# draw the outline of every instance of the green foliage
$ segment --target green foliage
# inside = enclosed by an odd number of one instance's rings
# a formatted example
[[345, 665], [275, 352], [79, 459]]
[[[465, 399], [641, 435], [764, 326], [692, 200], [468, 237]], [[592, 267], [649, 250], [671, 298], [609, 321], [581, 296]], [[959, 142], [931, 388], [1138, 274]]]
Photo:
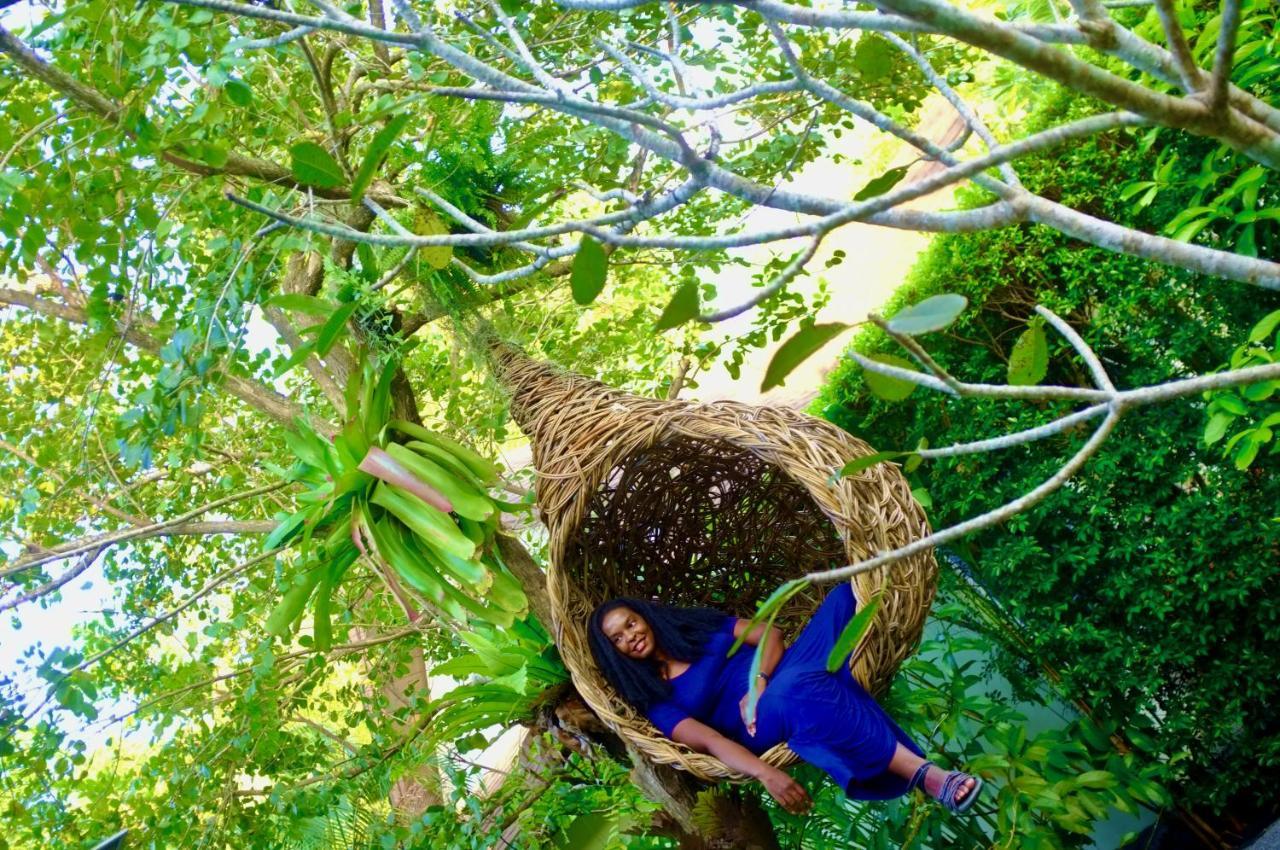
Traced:
[[[1222, 456], [1232, 458], [1237, 469], [1244, 470], [1251, 466], [1263, 448], [1270, 444], [1268, 456], [1280, 452], [1280, 442], [1274, 442], [1274, 431], [1280, 424], [1280, 399], [1274, 399], [1280, 388], [1280, 380], [1269, 380], [1230, 390], [1222, 390], [1206, 393], [1208, 421], [1205, 427], [1204, 438], [1206, 445], [1212, 446], [1222, 440], [1234, 428], [1244, 426], [1224, 441], [1222, 448]], [[1266, 316], [1253, 327], [1246, 342], [1235, 349], [1228, 364], [1231, 368], [1247, 368], [1278, 362], [1280, 356], [1280, 309]]]
[[351, 186], [352, 201], [359, 201], [370, 184], [392, 145], [411, 119], [409, 114], [401, 114], [393, 119], [374, 136], [367, 149]]
[[1035, 385], [1043, 381], [1048, 372], [1049, 358], [1048, 341], [1043, 322], [1038, 315], [1032, 317], [1026, 329], [1020, 334], [1010, 351], [1007, 376], [1009, 385]]
[[313, 142], [301, 142], [290, 148], [292, 174], [299, 182], [322, 188], [334, 188], [344, 184], [345, 178], [341, 167], [331, 154], [320, 145]]
[[912, 336], [944, 329], [952, 324], [967, 305], [967, 300], [962, 296], [954, 294], [943, 294], [930, 297], [919, 303], [898, 311], [886, 324], [891, 332]]
[[674, 328], [697, 317], [699, 308], [697, 283], [687, 282], [680, 286], [670, 300], [655, 324], [654, 329], [659, 331]]
[[575, 301], [581, 305], [591, 304], [604, 289], [608, 268], [608, 256], [600, 243], [588, 236], [584, 236], [573, 263], [570, 283]]
[[784, 383], [787, 375], [824, 345], [849, 328], [847, 324], [839, 323], [814, 324], [810, 322], [801, 326], [774, 354], [762, 380], [761, 391], [765, 392]]
[[[1065, 696], [1082, 700], [1137, 746], [1158, 780], [1178, 786], [1182, 800], [1221, 808], [1236, 796], [1269, 803], [1267, 790], [1280, 778], [1277, 715], [1269, 708], [1280, 696], [1280, 610], [1274, 593], [1280, 526], [1271, 521], [1280, 493], [1273, 455], [1257, 456], [1246, 474], [1201, 442], [1205, 405], [1183, 401], [1135, 411], [1071, 483], [1032, 511], [966, 539], [963, 551], [985, 585], [1006, 605], [1017, 630], [1004, 633], [1005, 669], [1032, 671], [1043, 665], [1057, 672]], [[945, 291], [967, 295], [972, 306], [947, 331], [926, 340], [931, 354], [962, 380], [996, 383], [1039, 373], [1013, 362], [1021, 344], [1035, 303], [1042, 301], [1081, 332], [1121, 387], [1150, 384], [1216, 368], [1263, 315], [1277, 308], [1278, 297], [1252, 288], [1203, 279], [1078, 245], [1044, 228], [1022, 226], [991, 233], [938, 237], [884, 312]], [[818, 404], [827, 417], [884, 450], [905, 449], [926, 438], [935, 445], [958, 443], [1032, 427], [1066, 411], [1064, 405], [942, 398], [906, 404], [883, 401], [857, 364], [846, 362], [835, 371]], [[1106, 189], [1171, 157], [1168, 150], [1149, 149], [1128, 134], [1115, 134], [1019, 165], [1027, 186], [1079, 209], [1151, 230], [1172, 219], [1196, 191], [1195, 172], [1171, 171], [1170, 186], [1139, 210]], [[935, 529], [955, 523], [1021, 495], [1050, 476], [1086, 436], [1074, 431], [1027, 447], [924, 463], [909, 478], [932, 496], [931, 519]], [[1046, 381], [1086, 386], [1090, 376], [1064, 340], [1050, 335]], [[1087, 107], [1060, 99], [1048, 103], [1038, 122], [1082, 116]], [[880, 331], [870, 328], [853, 343], [864, 354], [896, 350]], [[1200, 162], [1206, 143], [1179, 143], [1177, 163]]]
[[[1149, 175], [1146, 179], [1130, 182], [1123, 189], [1120, 196], [1142, 210], [1165, 194], [1177, 197], [1176, 213], [1158, 218], [1161, 232], [1179, 241], [1194, 241], [1252, 256], [1274, 258], [1280, 250], [1280, 174], [1240, 156], [1225, 145], [1190, 144], [1168, 131], [1152, 130], [1142, 135], [1142, 145], [1159, 152], [1136, 173]], [[1280, 14], [1269, 0], [1246, 0], [1241, 5], [1241, 24], [1232, 74], [1233, 82], [1272, 104], [1280, 93]], [[1211, 68], [1219, 15], [1217, 6], [1189, 4], [1183, 7], [1184, 25], [1201, 34], [1191, 48], [1196, 61]], [[1151, 37], [1161, 30], [1154, 12], [1145, 18], [1139, 31]]]
[[1006, 614], [958, 572], [944, 572], [938, 601], [918, 652], [905, 662], [882, 705], [935, 762], [948, 769], [963, 769], [982, 777], [987, 786], [971, 814], [958, 819], [920, 792], [886, 802], [851, 802], [821, 773], [804, 765], [793, 772], [807, 787], [815, 804], [811, 816], [793, 817], [766, 800], [782, 846], [811, 850], [886, 848], [981, 850], [997, 845], [1055, 850], [1086, 847], [1102, 839], [1097, 825], [1115, 813], [1137, 814], [1142, 806], [1161, 808], [1170, 800], [1159, 780], [1163, 769], [1139, 753], [1119, 754], [1109, 740], [1115, 726], [1077, 718], [1036, 733], [1034, 714], [1046, 712], [1056, 699], [1039, 670], [1013, 671], [1012, 692], [993, 684], [989, 634], [1010, 626]]
[[[865, 379], [869, 390], [878, 397], [888, 401], [901, 401], [915, 393], [918, 385], [910, 381], [877, 372], [867, 371]], [[874, 361], [906, 370], [920, 371], [910, 360], [895, 354], [878, 352], [867, 355]]]

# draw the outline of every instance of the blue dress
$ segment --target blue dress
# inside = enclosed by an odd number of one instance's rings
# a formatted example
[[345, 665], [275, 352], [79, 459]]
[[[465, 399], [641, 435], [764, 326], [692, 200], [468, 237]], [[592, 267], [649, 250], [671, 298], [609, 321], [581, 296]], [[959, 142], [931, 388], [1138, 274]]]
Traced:
[[908, 792], [909, 780], [889, 773], [887, 767], [898, 743], [920, 756], [924, 754], [853, 678], [846, 663], [834, 674], [826, 672], [826, 660], [836, 640], [855, 612], [856, 603], [849, 583], [840, 583], [828, 595], [776, 666], [757, 707], [757, 735], [749, 736], [742, 722], [738, 704], [746, 693], [752, 652], [748, 648], [728, 657], [737, 618], [727, 615], [722, 626], [707, 642], [704, 653], [682, 674], [671, 680], [671, 698], [650, 706], [646, 713], [651, 722], [669, 738], [678, 722], [690, 717], [700, 721], [758, 755], [783, 741], [802, 759], [826, 772], [853, 799], [888, 800]]

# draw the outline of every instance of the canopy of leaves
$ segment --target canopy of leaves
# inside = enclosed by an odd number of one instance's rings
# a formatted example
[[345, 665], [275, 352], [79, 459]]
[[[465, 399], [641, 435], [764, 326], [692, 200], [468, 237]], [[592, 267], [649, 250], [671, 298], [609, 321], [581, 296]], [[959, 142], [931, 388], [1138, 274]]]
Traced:
[[[1045, 664], [1061, 676], [1065, 696], [1082, 700], [1125, 732], [1159, 718], [1152, 740], [1137, 732], [1150, 757], [1164, 764], [1163, 781], [1179, 784], [1182, 799], [1219, 808], [1229, 803], [1274, 803], [1258, 783], [1272, 781], [1277, 715], [1264, 708], [1280, 696], [1280, 647], [1275, 626], [1280, 526], [1273, 521], [1280, 498], [1273, 454], [1258, 457], [1247, 474], [1200, 440], [1205, 420], [1203, 404], [1177, 403], [1146, 409], [1126, 423], [1070, 485], [1028, 514], [968, 539], [959, 551], [1021, 626], [1004, 638], [1009, 667], [1027, 670]], [[924, 338], [931, 353], [962, 381], [1015, 382], [1014, 365], [1035, 303], [1044, 303], [1084, 333], [1120, 387], [1143, 385], [1216, 368], [1227, 360], [1255, 323], [1280, 305], [1280, 296], [1204, 280], [1086, 249], [1045, 229], [1024, 227], [995, 234], [939, 237], [926, 252], [886, 313], [944, 291], [967, 295], [972, 305], [945, 334]], [[1169, 171], [1167, 187], [1140, 209], [1105, 188], [1162, 162], [1196, 163], [1219, 154], [1207, 144], [1171, 144], [1161, 137], [1102, 140], [1023, 163], [1020, 174], [1027, 185], [1059, 194], [1072, 204], [1147, 229], [1157, 230], [1189, 203], [1199, 169]], [[937, 447], [1019, 430], [1050, 420], [1055, 406], [935, 398], [931, 404], [884, 401], [858, 366], [845, 363], [834, 373], [818, 404], [832, 420], [884, 450], [914, 447], [922, 437]], [[932, 497], [934, 527], [955, 523], [1024, 493], [1051, 475], [1086, 435], [1073, 432], [1004, 452], [925, 462], [911, 478]], [[1065, 342], [1048, 330], [1048, 382], [1089, 386], [1088, 372]], [[862, 352], [894, 352], [897, 346], [873, 328], [853, 343]], [[1046, 104], [1041, 119], [1085, 114], [1086, 105], [1060, 98]], [[1226, 223], [1200, 234], [1210, 240], [1230, 238]], [[1257, 203], [1278, 210], [1280, 197], [1267, 191]], [[1233, 160], [1236, 175], [1250, 166]]]
[[[352, 568], [331, 601], [332, 636], [268, 634], [267, 620], [293, 575], [295, 554], [262, 555], [263, 536], [297, 507], [298, 487], [278, 488], [293, 460], [287, 435], [299, 417], [326, 435], [343, 425], [345, 391], [365, 358], [396, 362], [395, 415], [423, 421], [491, 455], [517, 437], [473, 332], [480, 325], [540, 356], [644, 394], [666, 395], [678, 360], [689, 357], [686, 386], [712, 361], [760, 346], [820, 303], [790, 294], [763, 306], [747, 330], [714, 337], [687, 321], [663, 335], [653, 325], [678, 292], [684, 321], [722, 267], [767, 275], [723, 254], [688, 256], [654, 249], [610, 256], [607, 286], [585, 310], [574, 303], [568, 264], [506, 283], [475, 282], [460, 266], [497, 276], [526, 262], [513, 250], [382, 248], [273, 228], [225, 195], [370, 231], [442, 232], [449, 227], [429, 191], [484, 226], [506, 228], [599, 212], [602, 204], [574, 187], [585, 178], [595, 190], [661, 191], [677, 172], [612, 135], [520, 108], [429, 96], [428, 87], [470, 82], [440, 62], [329, 32], [253, 48], [286, 28], [158, 3], [122, 4], [93, 0], [1, 21], [48, 66], [38, 75], [6, 56], [0, 58], [0, 298], [0, 355], [6, 363], [0, 412], [0, 519], [7, 529], [0, 615], [23, 652], [0, 679], [0, 846], [84, 846], [126, 827], [140, 846], [302, 846], [388, 846], [454, 830], [460, 847], [490, 840], [502, 805], [547, 844], [565, 836], [535, 829], [551, 811], [560, 825], [604, 806], [647, 811], [626, 782], [604, 786], [570, 760], [570, 786], [609, 790], [548, 796], [537, 805], [514, 793], [472, 818], [478, 773], [460, 760], [484, 727], [530, 720], [557, 664], [551, 651], [503, 672], [472, 671], [489, 712], [449, 713], [448, 696], [428, 694], [424, 669], [477, 652], [456, 630], [427, 618], [411, 624], [381, 575], [364, 560]], [[773, 181], [827, 153], [848, 117], [786, 95], [740, 110], [727, 122], [744, 140], [726, 139], [721, 154], [754, 179]], [[924, 80], [876, 45], [816, 31], [801, 38], [821, 75], [846, 74], [879, 107], [906, 113], [923, 100]], [[769, 37], [751, 15], [689, 8], [679, 22], [709, 34], [689, 64], [729, 89], [762, 71]], [[591, 83], [639, 96], [633, 81], [582, 64], [596, 54], [589, 38], [615, 18], [587, 15], [567, 21], [551, 3], [513, 8], [531, 46]], [[708, 192], [664, 222], [676, 233], [738, 228], [743, 204]], [[506, 64], [455, 10], [420, 6], [460, 44]], [[670, 32], [657, 7], [626, 17], [625, 37], [656, 44]], [[38, 564], [46, 550], [65, 542], [126, 533], [135, 537]], [[23, 641], [36, 607], [51, 607], [70, 627]], [[408, 786], [437, 804], [416, 820], [392, 811]], [[220, 507], [163, 530], [149, 527], [217, 501]], [[384, 3], [345, 7], [377, 23]], [[471, 9], [482, 28], [499, 26], [484, 9]], [[427, 717], [451, 735], [423, 734]], [[511, 634], [490, 635], [502, 651]]]

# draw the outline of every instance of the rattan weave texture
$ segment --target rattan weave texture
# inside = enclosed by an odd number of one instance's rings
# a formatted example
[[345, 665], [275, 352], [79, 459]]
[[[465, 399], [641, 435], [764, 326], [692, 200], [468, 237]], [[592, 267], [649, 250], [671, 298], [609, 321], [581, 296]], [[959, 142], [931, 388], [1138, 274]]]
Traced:
[[[512, 414], [532, 443], [539, 511], [550, 533], [549, 588], [559, 649], [579, 692], [600, 718], [652, 761], [676, 765], [706, 779], [745, 779], [714, 758], [668, 740], [617, 696], [595, 669], [584, 629], [593, 606], [617, 595], [644, 596], [675, 604], [707, 605], [747, 617], [778, 584], [812, 570], [853, 562], [929, 534], [927, 520], [898, 467], [884, 462], [834, 483], [830, 473], [851, 458], [873, 452], [867, 444], [828, 423], [785, 407], [755, 407], [732, 402], [702, 404], [641, 398], [531, 359], [512, 347], [494, 347], [500, 378], [512, 393]], [[874, 695], [884, 691], [900, 663], [917, 646], [936, 585], [936, 561], [930, 551], [853, 578], [854, 593], [862, 603], [883, 587], [880, 613], [852, 662], [853, 675]], [[817, 604], [821, 587], [794, 599], [778, 623], [792, 634]], [[795, 757], [782, 745], [765, 755], [766, 761], [783, 767]]]

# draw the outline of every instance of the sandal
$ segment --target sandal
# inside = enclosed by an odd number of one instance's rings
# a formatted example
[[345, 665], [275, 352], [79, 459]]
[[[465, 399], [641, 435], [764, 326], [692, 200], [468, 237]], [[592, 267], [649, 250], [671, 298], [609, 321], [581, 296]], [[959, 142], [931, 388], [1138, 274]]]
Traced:
[[[938, 794], [934, 798], [951, 812], [956, 814], [965, 813], [970, 809], [977, 798], [983, 786], [983, 781], [979, 778], [960, 771], [948, 771], [945, 776]], [[919, 787], [923, 790], [924, 779], [931, 767], [937, 767], [931, 761], [925, 761], [917, 770], [909, 783], [908, 791]], [[966, 781], [970, 779], [974, 780], [974, 785], [960, 802], [955, 802], [955, 795]]]

